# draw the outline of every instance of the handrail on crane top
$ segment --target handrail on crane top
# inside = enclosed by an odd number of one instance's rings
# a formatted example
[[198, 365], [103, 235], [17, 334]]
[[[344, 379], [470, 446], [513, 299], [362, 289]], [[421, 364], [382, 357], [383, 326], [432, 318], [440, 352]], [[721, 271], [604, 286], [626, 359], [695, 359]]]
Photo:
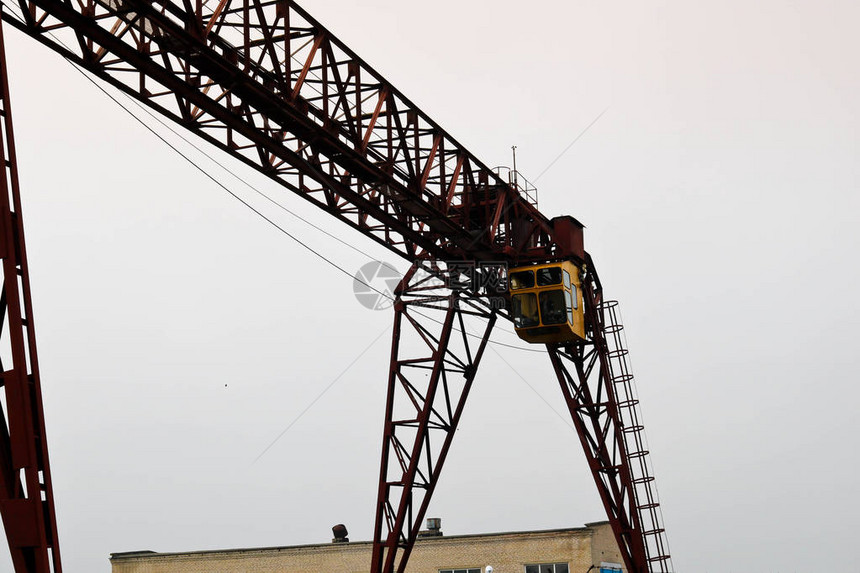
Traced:
[[506, 166], [497, 166], [491, 170], [503, 180], [506, 181], [524, 197], [528, 203], [537, 208], [538, 204], [537, 188], [530, 182], [518, 171]]

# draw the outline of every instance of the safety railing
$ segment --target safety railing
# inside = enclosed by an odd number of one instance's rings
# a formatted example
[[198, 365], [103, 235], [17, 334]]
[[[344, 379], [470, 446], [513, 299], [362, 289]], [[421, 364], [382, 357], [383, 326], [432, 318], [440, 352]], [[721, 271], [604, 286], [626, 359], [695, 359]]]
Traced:
[[538, 202], [538, 196], [536, 187], [531, 183], [517, 171], [508, 167], [503, 166], [499, 166], [492, 169], [493, 172], [514, 188], [531, 204], [537, 208]]

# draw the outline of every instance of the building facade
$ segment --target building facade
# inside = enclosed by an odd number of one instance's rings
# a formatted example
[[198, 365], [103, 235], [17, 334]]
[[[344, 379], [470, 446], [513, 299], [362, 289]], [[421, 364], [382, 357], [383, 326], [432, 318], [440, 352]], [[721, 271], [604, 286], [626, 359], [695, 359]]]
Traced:
[[[407, 573], [488, 573], [488, 566], [492, 568], [491, 573], [582, 573], [597, 572], [614, 573], [624, 571], [621, 558], [608, 522], [596, 522], [583, 527], [537, 531], [446, 536], [438, 529], [426, 532], [416, 542], [407, 567]], [[368, 573], [372, 543], [343, 541], [323, 544], [279, 547], [166, 553], [147, 551], [111, 554], [112, 573]]]

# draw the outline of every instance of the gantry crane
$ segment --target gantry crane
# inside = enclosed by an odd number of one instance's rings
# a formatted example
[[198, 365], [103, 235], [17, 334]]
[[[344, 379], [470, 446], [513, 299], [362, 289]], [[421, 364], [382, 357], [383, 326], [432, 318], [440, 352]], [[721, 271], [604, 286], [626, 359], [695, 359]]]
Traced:
[[[496, 319], [515, 319], [504, 284], [507, 268], [558, 263], [575, 267], [574, 296], [581, 300], [581, 335], [544, 342], [629, 573], [672, 570], [638, 411], [615, 305], [604, 300], [595, 265], [583, 247], [582, 226], [574, 217], [545, 217], [519, 177], [490, 169], [292, 0], [20, 0], [3, 5], [2, 20], [244, 163], [412, 263], [395, 294], [393, 338], [373, 542], [372, 573], [403, 573]], [[7, 407], [0, 429], [0, 507], [16, 573], [61, 573], [31, 308], [5, 60], [0, 38], [3, 187], [0, 193], [0, 246], [4, 282], [0, 301], [5, 349], [2, 377]]]

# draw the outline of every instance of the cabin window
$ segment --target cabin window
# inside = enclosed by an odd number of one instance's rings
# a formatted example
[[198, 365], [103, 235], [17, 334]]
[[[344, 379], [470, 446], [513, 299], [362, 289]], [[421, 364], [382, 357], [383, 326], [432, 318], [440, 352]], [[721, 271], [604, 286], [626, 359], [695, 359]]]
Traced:
[[575, 302], [572, 302], [571, 292], [567, 291], [564, 291], [566, 306], [568, 322], [572, 325], [574, 324], [573, 315], [573, 310]]
[[538, 286], [545, 286], [561, 284], [562, 280], [562, 269], [559, 267], [549, 267], [540, 269], [537, 272], [537, 282]]
[[514, 320], [514, 324], [516, 328], [521, 328], [535, 326], [539, 325], [537, 298], [534, 293], [526, 293], [512, 296], [512, 313]]
[[565, 270], [563, 271], [563, 275], [564, 287], [570, 290], [571, 286], [571, 278], [569, 273]]
[[528, 288], [533, 288], [535, 284], [534, 272], [530, 270], [526, 271], [519, 271], [510, 274], [510, 286], [511, 290], [516, 290]]
[[544, 325], [562, 324], [567, 321], [564, 296], [564, 292], [561, 288], [540, 292], [540, 308], [542, 321]]
[[574, 309], [578, 309], [578, 297], [577, 288], [574, 284], [572, 287], [572, 308]]

